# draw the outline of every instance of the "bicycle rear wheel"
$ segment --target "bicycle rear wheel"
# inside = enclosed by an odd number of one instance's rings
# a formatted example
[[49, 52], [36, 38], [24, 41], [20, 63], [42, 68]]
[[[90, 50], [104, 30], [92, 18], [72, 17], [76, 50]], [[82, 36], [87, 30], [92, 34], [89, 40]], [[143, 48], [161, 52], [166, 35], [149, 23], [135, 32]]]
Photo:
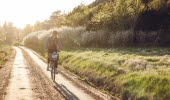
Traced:
[[53, 64], [53, 80], [55, 83], [55, 75], [56, 71], [55, 68], [55, 64]]
[[50, 62], [50, 66], [51, 70], [50, 69], [51, 74], [51, 78], [53, 81], [53, 66]]

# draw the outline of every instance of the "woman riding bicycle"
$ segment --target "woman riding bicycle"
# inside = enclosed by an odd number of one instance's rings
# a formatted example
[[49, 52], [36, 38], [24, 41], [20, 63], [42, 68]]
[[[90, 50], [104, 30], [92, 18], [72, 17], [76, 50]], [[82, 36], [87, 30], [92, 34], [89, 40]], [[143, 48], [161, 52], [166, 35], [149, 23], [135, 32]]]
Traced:
[[[49, 71], [50, 57], [51, 54], [55, 52], [57, 53], [61, 47], [61, 43], [58, 36], [58, 33], [55, 29], [50, 36], [48, 38], [46, 42], [46, 49], [48, 53], [48, 60], [47, 71]], [[55, 64], [56, 74], [58, 73], [57, 68], [57, 64]]]

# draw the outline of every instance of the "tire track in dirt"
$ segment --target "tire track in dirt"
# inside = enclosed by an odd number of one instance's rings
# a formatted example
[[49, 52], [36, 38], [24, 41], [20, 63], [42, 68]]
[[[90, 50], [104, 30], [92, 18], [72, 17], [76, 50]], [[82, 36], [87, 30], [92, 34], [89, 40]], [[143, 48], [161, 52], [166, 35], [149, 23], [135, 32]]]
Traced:
[[17, 47], [12, 47], [16, 50], [16, 54], [15, 59], [12, 66], [11, 76], [9, 80], [9, 85], [6, 89], [6, 93], [7, 95], [5, 96], [5, 100], [32, 100], [32, 93], [29, 80], [28, 78], [29, 76], [29, 70], [26, 65], [24, 61], [25, 61], [23, 55], [21, 51], [22, 50]]
[[[56, 78], [56, 86], [55, 86], [58, 91], [68, 100], [111, 100], [112, 98], [108, 97], [110, 96], [105, 95], [99, 91], [89, 86], [87, 86], [83, 84], [83, 86], [81, 86], [80, 83], [73, 82], [78, 80], [73, 79], [73, 80], [67, 77], [65, 77], [65, 74], [64, 76], [62, 71], [62, 74], [58, 74]], [[51, 81], [49, 72], [46, 71], [46, 68], [47, 64], [41, 59], [35, 53], [34, 55], [34, 52], [26, 48], [22, 47], [21, 47], [26, 53], [27, 51], [27, 53], [33, 61], [32, 62], [36, 63], [40, 69]], [[93, 91], [88, 91], [89, 89]], [[64, 73], [67, 74], [65, 71]], [[78, 83], [79, 85], [77, 85]], [[92, 94], [96, 94], [94, 95]], [[87, 89], [84, 89], [85, 88]], [[97, 94], [97, 97], [96, 95]]]
[[[67, 79], [72, 81], [77, 86], [81, 89], [88, 94], [92, 96], [97, 100], [119, 100], [119, 98], [112, 96], [103, 92], [99, 89], [93, 86], [92, 86], [84, 81], [80, 80], [78, 76], [72, 73], [68, 70], [59, 65], [59, 68], [58, 69], [60, 74], [61, 74]], [[47, 61], [44, 57], [40, 55], [36, 52], [34, 50], [28, 49], [31, 51], [37, 56], [44, 62], [47, 63]]]
[[30, 72], [31, 72], [30, 75], [29, 80], [30, 78], [31, 84], [29, 85], [31, 85], [33, 93], [33, 98], [36, 100], [65, 100], [63, 96], [55, 89], [54, 85], [48, 78], [41, 70], [35, 62], [34, 64], [34, 62], [28, 54], [22, 49], [23, 55], [24, 53], [24, 58], [25, 58], [27, 63], [26, 63], [29, 68]]
[[[64, 96], [66, 100], [97, 100], [94, 97], [88, 94], [83, 90], [76, 85], [75, 84], [75, 83], [67, 79], [62, 75], [61, 74], [57, 74], [56, 79], [55, 86], [56, 90], [60, 91], [60, 93]], [[47, 64], [45, 63], [37, 56], [31, 51], [30, 50], [23, 47], [20, 47], [25, 51], [26, 51], [29, 56], [30, 56], [33, 61], [34, 64], [35, 62], [38, 66], [37, 67], [41, 69], [41, 70], [48, 78], [52, 83], [51, 76], [50, 72], [46, 71], [46, 68]]]

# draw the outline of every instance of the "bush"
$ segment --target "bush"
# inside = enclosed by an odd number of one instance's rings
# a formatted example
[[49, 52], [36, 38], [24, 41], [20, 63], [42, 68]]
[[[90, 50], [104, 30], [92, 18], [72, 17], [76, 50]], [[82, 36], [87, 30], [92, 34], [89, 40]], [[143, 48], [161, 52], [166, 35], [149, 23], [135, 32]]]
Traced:
[[63, 48], [88, 47], [98, 48], [119, 47], [125, 47], [137, 45], [138, 46], [151, 46], [155, 45], [156, 46], [160, 45], [161, 41], [160, 40], [160, 32], [153, 31], [149, 32], [145, 32], [141, 31], [135, 32], [131, 29], [130, 30], [118, 31], [116, 32], [103, 30], [97, 31], [86, 31], [86, 28], [81, 26], [75, 28], [71, 27], [63, 27], [55, 29], [39, 31], [38, 32], [34, 32], [30, 34], [24, 38], [23, 43], [24, 45], [29, 47], [36, 46], [40, 47], [42, 50], [44, 47], [44, 46], [46, 39], [50, 36], [51, 32], [51, 31], [56, 30], [59, 32], [59, 38], [62, 43]]
[[51, 32], [51, 31], [56, 30], [59, 32], [59, 37], [62, 42], [63, 46], [63, 48], [78, 47], [105, 47], [122, 46], [126, 46], [132, 44], [133, 36], [133, 32], [132, 30], [119, 32], [116, 32], [116, 34], [111, 33], [113, 32], [107, 31], [86, 31], [86, 28], [84, 27], [79, 27], [75, 28], [69, 27], [60, 27], [62, 28], [47, 30], [49, 31], [42, 31], [34, 32], [30, 34], [24, 38], [23, 43], [25, 46], [32, 47], [33, 45], [36, 46], [44, 47], [45, 42], [46, 40], [49, 36]]
[[83, 27], [72, 28], [70, 27], [60, 27], [62, 28], [48, 30], [48, 31], [45, 30], [31, 33], [28, 35], [23, 39], [23, 43], [25, 46], [32, 47], [38, 47], [43, 48], [46, 40], [50, 35], [51, 33], [51, 31], [56, 30], [58, 31], [60, 40], [62, 41], [64, 49], [66, 47], [72, 47], [79, 46], [80, 40], [80, 38], [79, 38], [82, 33], [85, 32], [85, 28]]
[[107, 42], [108, 36], [109, 35], [111, 34], [105, 31], [88, 31], [90, 32], [86, 31], [88, 32], [84, 32], [81, 37], [81, 43], [80, 41], [81, 46], [88, 47], [105, 47], [109, 44]]
[[133, 31], [131, 30], [127, 30], [129, 31], [124, 31], [116, 32], [116, 33], [111, 35], [108, 41], [109, 44], [113, 46], [122, 46], [120, 47], [128, 46], [132, 45], [133, 41]]

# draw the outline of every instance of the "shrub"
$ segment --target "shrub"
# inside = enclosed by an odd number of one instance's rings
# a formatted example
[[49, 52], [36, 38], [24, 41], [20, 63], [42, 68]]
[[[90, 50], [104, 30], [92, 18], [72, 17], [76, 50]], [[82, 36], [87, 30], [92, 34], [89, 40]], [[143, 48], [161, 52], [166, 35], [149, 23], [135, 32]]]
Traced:
[[88, 47], [103, 47], [107, 46], [107, 41], [109, 33], [108, 33], [105, 31], [88, 31], [90, 32], [86, 31], [88, 32], [84, 32], [81, 37], [81, 42], [79, 43], [83, 46]]
[[60, 27], [62, 28], [48, 30], [48, 31], [45, 30], [31, 33], [24, 38], [23, 43], [25, 46], [32, 47], [32, 46], [37, 47], [37, 46], [42, 48], [43, 47], [44, 47], [45, 42], [48, 37], [50, 36], [51, 32], [51, 31], [56, 30], [57, 30], [59, 34], [59, 38], [60, 38], [62, 42], [64, 47], [75, 46], [79, 46], [79, 43], [81, 39], [79, 38], [82, 33], [85, 32], [85, 28], [83, 27], [72, 28], [70, 27]]
[[108, 41], [109, 44], [113, 46], [121, 46], [122, 47], [131, 45], [133, 41], [133, 31], [131, 30], [127, 30], [129, 31], [124, 31], [116, 32], [116, 33], [111, 35]]
[[43, 49], [46, 39], [48, 38], [51, 33], [51, 31], [56, 30], [59, 32], [59, 39], [61, 40], [63, 48], [82, 47], [91, 47], [95, 48], [106, 47], [124, 47], [136, 45], [140, 46], [144, 46], [159, 45], [159, 40], [160, 40], [159, 36], [159, 32], [151, 31], [153, 32], [145, 32], [141, 31], [137, 32], [134, 34], [134, 32], [132, 29], [128, 30], [113, 32], [104, 30], [96, 31], [86, 31], [86, 28], [81, 26], [75, 28], [71, 27], [63, 27], [55, 29], [39, 31], [38, 32], [34, 32], [25, 37], [23, 41], [23, 44], [30, 47], [34, 45], [35, 46], [41, 47], [41, 49]]
[[12, 45], [17, 46], [21, 45], [20, 44], [19, 42], [13, 42]]

